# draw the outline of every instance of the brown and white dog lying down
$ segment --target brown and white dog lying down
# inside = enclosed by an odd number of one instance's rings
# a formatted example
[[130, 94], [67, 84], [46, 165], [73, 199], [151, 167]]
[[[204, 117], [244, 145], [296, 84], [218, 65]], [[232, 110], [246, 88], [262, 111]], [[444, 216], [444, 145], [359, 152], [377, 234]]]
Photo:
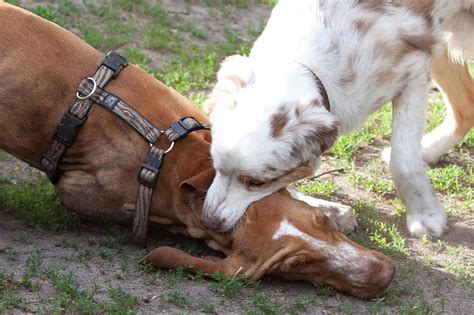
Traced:
[[[335, 224], [322, 211], [292, 197], [287, 191], [281, 190], [250, 206], [246, 214], [229, 234], [221, 235], [205, 229], [200, 223], [203, 196], [214, 176], [209, 155], [210, 143], [209, 131], [198, 131], [190, 135], [176, 146], [167, 156], [157, 183], [151, 210], [151, 220], [172, 231], [205, 240], [209, 246], [222, 252], [228, 257], [222, 260], [193, 257], [176, 249], [165, 247], [154, 250], [144, 260], [156, 266], [172, 268], [182, 264], [207, 273], [220, 272], [229, 276], [240, 275], [255, 280], [266, 274], [275, 274], [287, 279], [327, 283], [361, 298], [371, 298], [383, 292], [390, 284], [395, 272], [393, 262], [384, 255], [354, 243], [338, 231]], [[83, 78], [95, 72], [97, 63], [102, 59], [101, 54], [71, 33], [22, 9], [4, 3], [0, 3], [0, 107], [0, 147], [37, 168], [42, 154], [48, 149], [52, 133], [65, 110], [75, 99], [76, 87]], [[94, 106], [87, 121], [73, 144], [66, 152], [60, 163], [62, 174], [55, 188], [58, 195], [65, 206], [90, 219], [130, 224], [133, 216], [133, 205], [138, 191], [137, 172], [149, 145], [138, 134], [122, 121], [102, 108]], [[131, 65], [124, 69], [117, 78], [107, 86], [107, 90], [119, 96], [158, 127], [164, 128], [183, 116], [192, 116], [205, 122], [208, 118], [183, 97], [137, 67]]]

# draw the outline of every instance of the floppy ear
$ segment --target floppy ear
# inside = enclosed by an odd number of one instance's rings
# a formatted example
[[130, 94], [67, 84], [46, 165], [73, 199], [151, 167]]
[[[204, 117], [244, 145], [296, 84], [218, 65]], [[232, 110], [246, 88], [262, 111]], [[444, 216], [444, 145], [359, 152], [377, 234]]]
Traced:
[[200, 191], [207, 190], [210, 186], [215, 176], [215, 171], [213, 168], [209, 168], [207, 169], [188, 179], [187, 179], [180, 183], [179, 188], [184, 188], [182, 189], [189, 190]]
[[[217, 83], [203, 107], [205, 113], [209, 114], [215, 107], [221, 99], [234, 93], [248, 84], [253, 79], [253, 73], [249, 58], [245, 56], [238, 55], [234, 55], [226, 58], [222, 63], [217, 76]], [[231, 107], [235, 105], [233, 101], [230, 98], [224, 105]]]
[[291, 141], [292, 151], [295, 155], [304, 154], [303, 160], [307, 160], [309, 156], [322, 153], [332, 146], [336, 140], [338, 135], [338, 128], [339, 124], [337, 118], [323, 107], [319, 101], [309, 101], [303, 102], [294, 108], [295, 113], [292, 115], [292, 119], [289, 121], [288, 132]]
[[195, 257], [175, 248], [164, 246], [156, 248], [152, 251], [139, 262], [141, 263], [146, 262], [155, 267], [171, 269], [181, 266], [185, 266], [189, 267], [191, 271], [196, 272], [200, 271], [209, 274], [224, 272], [224, 260], [211, 259], [207, 259]]

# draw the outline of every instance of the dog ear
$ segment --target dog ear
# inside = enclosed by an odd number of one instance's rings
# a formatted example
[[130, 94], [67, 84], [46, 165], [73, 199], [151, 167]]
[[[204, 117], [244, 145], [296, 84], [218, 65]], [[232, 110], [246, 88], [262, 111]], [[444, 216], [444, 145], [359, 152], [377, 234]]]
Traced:
[[215, 176], [215, 171], [213, 168], [209, 168], [207, 169], [188, 179], [187, 179], [180, 183], [179, 188], [188, 189], [192, 190], [197, 191], [207, 190], [210, 186]]
[[[253, 78], [253, 72], [249, 57], [238, 55], [234, 55], [226, 58], [222, 63], [217, 76], [217, 83], [203, 107], [205, 113], [209, 114], [212, 111], [222, 98], [230, 95], [245, 87]], [[236, 105], [230, 98], [226, 104], [231, 107]]]
[[207, 274], [212, 274], [220, 272], [223, 272], [223, 260], [199, 258], [190, 255], [178, 249], [170, 247], [165, 246], [159, 247], [153, 250], [144, 257], [139, 263], [148, 263], [155, 267], [170, 269], [182, 266], [187, 266], [193, 272], [201, 271]]
[[[316, 154], [320, 154], [332, 146], [338, 137], [338, 128], [339, 124], [337, 118], [323, 107], [319, 101], [305, 101], [294, 108], [295, 112], [288, 128], [292, 138], [292, 152], [296, 154], [312, 155]], [[302, 159], [307, 160], [307, 156]]]

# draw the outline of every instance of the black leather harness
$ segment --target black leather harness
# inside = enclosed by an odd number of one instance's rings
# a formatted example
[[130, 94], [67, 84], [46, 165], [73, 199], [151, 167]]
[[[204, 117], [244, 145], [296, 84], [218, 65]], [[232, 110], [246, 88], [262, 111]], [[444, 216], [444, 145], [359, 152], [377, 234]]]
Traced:
[[[173, 148], [176, 142], [184, 138], [190, 133], [197, 130], [210, 129], [191, 117], [183, 118], [174, 123], [166, 130], [162, 131], [117, 96], [102, 89], [110, 82], [117, 77], [121, 70], [128, 65], [127, 59], [111, 51], [100, 64], [94, 76], [86, 78], [79, 84], [74, 104], [65, 112], [53, 135], [53, 139], [48, 151], [41, 158], [41, 165], [51, 182], [55, 184], [59, 181], [60, 173], [59, 163], [67, 148], [71, 146], [85, 122], [89, 111], [94, 103], [118, 116], [128, 124], [150, 144], [150, 151], [145, 157], [138, 174], [139, 189], [135, 207], [135, 212], [133, 226], [133, 241], [140, 245], [145, 245], [147, 236], [148, 220], [154, 190], [164, 158]], [[155, 143], [163, 134], [170, 140], [170, 147], [165, 150], [156, 147]]]

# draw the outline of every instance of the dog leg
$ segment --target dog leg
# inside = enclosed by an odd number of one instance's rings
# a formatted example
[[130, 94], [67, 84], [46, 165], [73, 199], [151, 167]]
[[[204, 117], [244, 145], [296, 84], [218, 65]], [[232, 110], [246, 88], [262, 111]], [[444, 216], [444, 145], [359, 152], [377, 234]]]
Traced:
[[304, 202], [313, 207], [321, 209], [329, 218], [335, 222], [337, 226], [340, 231], [346, 231], [353, 232], [357, 227], [357, 221], [353, 214], [352, 208], [348, 206], [334, 202], [329, 201], [315, 198], [304, 194], [293, 187], [286, 187], [292, 197], [293, 198]]
[[446, 117], [443, 123], [430, 133], [424, 136], [422, 141], [423, 159], [430, 164], [435, 164], [443, 154], [447, 153], [455, 144], [462, 140], [474, 125], [474, 82], [469, 73], [467, 65], [463, 65], [453, 62], [446, 52], [434, 58], [432, 68], [432, 78], [442, 92], [446, 107]]
[[393, 127], [390, 166], [396, 188], [407, 209], [407, 226], [411, 234], [418, 237], [425, 235], [440, 237], [446, 228], [446, 214], [437, 198], [429, 180], [425, 173], [425, 164], [422, 159], [421, 146], [421, 140], [424, 127], [426, 106], [428, 95], [428, 82], [424, 73], [420, 73], [418, 77], [414, 78], [407, 86], [393, 101]]

